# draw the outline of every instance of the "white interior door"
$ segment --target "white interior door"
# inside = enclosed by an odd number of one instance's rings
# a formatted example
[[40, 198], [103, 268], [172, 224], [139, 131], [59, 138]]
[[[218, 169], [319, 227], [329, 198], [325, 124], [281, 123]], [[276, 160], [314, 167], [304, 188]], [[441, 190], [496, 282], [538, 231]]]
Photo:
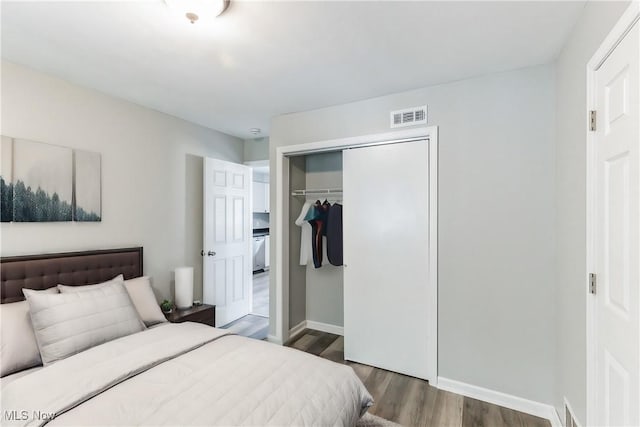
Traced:
[[640, 110], [639, 106], [640, 84], [639, 62], [640, 44], [639, 23], [634, 27], [606, 60], [596, 73], [596, 104], [598, 119], [595, 141], [595, 271], [597, 278], [594, 313], [595, 343], [595, 426], [640, 426], [640, 247]]
[[344, 245], [344, 309], [345, 359], [425, 379], [431, 380], [429, 347], [432, 339], [429, 335], [429, 301], [432, 296], [429, 269], [429, 199], [429, 146], [427, 140], [412, 142], [383, 145], [345, 150], [343, 154], [343, 195], [349, 206], [343, 213]]
[[222, 326], [249, 313], [252, 278], [251, 194], [252, 169], [242, 165], [209, 158], [204, 159], [204, 248], [203, 271], [203, 303], [216, 305], [216, 326]]

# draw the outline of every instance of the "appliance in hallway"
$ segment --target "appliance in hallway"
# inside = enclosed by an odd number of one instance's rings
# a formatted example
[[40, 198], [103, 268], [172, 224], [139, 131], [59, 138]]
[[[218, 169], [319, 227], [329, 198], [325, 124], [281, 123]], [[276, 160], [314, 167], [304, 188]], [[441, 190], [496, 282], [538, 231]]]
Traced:
[[[269, 228], [254, 228], [253, 233], [253, 293], [251, 313], [259, 316], [268, 317], [269, 311], [269, 247], [270, 241]], [[265, 215], [263, 214], [254, 214], [254, 218], [257, 215]], [[260, 220], [256, 223], [260, 226]], [[253, 223], [256, 224], [255, 218]]]
[[268, 248], [270, 241], [268, 229], [254, 229], [253, 236], [253, 272], [267, 271], [269, 269]]

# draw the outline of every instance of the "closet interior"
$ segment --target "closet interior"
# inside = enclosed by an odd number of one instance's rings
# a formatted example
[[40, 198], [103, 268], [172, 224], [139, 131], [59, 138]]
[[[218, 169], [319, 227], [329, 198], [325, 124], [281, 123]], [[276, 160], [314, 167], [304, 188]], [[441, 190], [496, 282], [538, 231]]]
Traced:
[[[334, 263], [330, 262], [327, 251], [329, 244], [336, 249], [335, 233], [326, 235], [327, 228], [333, 228], [326, 220], [330, 210], [343, 206], [342, 185], [342, 151], [305, 155], [290, 158], [290, 205], [289, 280], [289, 329], [294, 328], [305, 320], [308, 326], [329, 332], [341, 334], [344, 323], [343, 286], [343, 266], [334, 259]], [[312, 227], [308, 220], [313, 216], [309, 211], [315, 208], [316, 201], [323, 205], [325, 221], [319, 221], [324, 229], [316, 234], [316, 226]], [[318, 246], [319, 240], [321, 244], [321, 251], [317, 250], [315, 256], [313, 247]], [[302, 237], [306, 232], [307, 238], [301, 242]], [[322, 235], [321, 239], [317, 239], [317, 235]]]

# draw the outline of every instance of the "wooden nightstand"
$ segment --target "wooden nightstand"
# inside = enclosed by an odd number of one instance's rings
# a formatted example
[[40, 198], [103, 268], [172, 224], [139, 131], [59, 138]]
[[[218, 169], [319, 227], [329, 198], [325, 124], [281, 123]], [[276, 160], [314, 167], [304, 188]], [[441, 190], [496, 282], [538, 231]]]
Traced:
[[190, 308], [181, 310], [174, 308], [173, 312], [164, 315], [170, 323], [180, 323], [188, 321], [202, 323], [211, 326], [215, 326], [215, 306], [203, 304], [199, 306], [194, 306]]

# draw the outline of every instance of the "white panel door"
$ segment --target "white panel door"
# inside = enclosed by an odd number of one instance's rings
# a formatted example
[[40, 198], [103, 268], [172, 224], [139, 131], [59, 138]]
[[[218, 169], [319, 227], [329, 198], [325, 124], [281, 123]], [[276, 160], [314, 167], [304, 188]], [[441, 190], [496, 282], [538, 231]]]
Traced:
[[344, 246], [344, 309], [345, 359], [429, 380], [429, 318], [428, 313], [430, 289], [429, 276], [429, 151], [428, 140], [345, 150], [343, 154], [343, 196], [349, 205], [343, 212]]
[[640, 426], [640, 186], [640, 110], [639, 106], [640, 84], [639, 62], [640, 44], [639, 24], [636, 24], [596, 73], [596, 89], [598, 120], [595, 140], [596, 164], [596, 178], [595, 265], [598, 281], [594, 315], [596, 352], [595, 359], [596, 426]]
[[205, 158], [204, 177], [204, 249], [203, 272], [203, 303], [216, 305], [216, 326], [222, 326], [249, 313], [252, 278], [251, 193], [251, 183], [252, 171], [250, 167], [215, 159]]

